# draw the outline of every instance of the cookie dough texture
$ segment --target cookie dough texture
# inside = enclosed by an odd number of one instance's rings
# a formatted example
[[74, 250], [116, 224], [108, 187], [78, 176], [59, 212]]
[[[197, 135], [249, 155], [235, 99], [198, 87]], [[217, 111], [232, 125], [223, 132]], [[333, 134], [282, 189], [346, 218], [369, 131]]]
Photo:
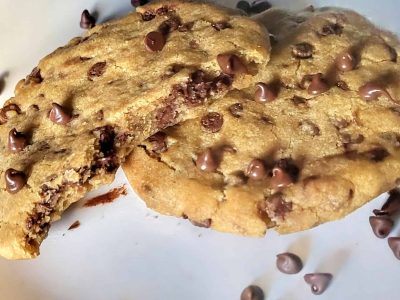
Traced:
[[[38, 65], [26, 79], [19, 82], [15, 90], [15, 96], [7, 101], [0, 113], [0, 255], [10, 259], [32, 258], [38, 255], [40, 244], [47, 234], [51, 222], [60, 218], [62, 212], [72, 203], [78, 200], [88, 191], [113, 180], [116, 169], [137, 143], [160, 129], [195, 116], [199, 110], [232, 89], [248, 87], [268, 61], [270, 48], [264, 27], [250, 19], [236, 14], [232, 11], [209, 4], [175, 0], [157, 2], [142, 7], [123, 18], [95, 26], [82, 37], [75, 38], [40, 61]], [[217, 60], [219, 54], [235, 54], [247, 68], [249, 72], [231, 75], [223, 74]], [[28, 182], [18, 193], [12, 194], [6, 190], [5, 171], [10, 168], [24, 172]], [[25, 135], [28, 144], [22, 151], [15, 153], [9, 150], [7, 144], [9, 133], [13, 128]], [[150, 51], [144, 42], [146, 35], [153, 31], [161, 32], [165, 40], [165, 44], [160, 51]], [[53, 103], [58, 103], [71, 119], [67, 124], [56, 124], [48, 117]]]
[[[159, 151], [153, 139], [141, 144], [125, 163], [124, 169], [133, 187], [150, 208], [165, 214], [188, 218], [198, 225], [209, 226], [215, 230], [250, 236], [263, 236], [268, 228], [275, 228], [280, 234], [304, 230], [328, 221], [340, 219], [380, 194], [399, 184], [400, 169], [400, 67], [397, 55], [400, 51], [399, 42], [392, 34], [381, 31], [357, 13], [340, 9], [315, 9], [311, 7], [296, 14], [273, 8], [257, 17], [271, 32], [272, 52], [270, 61], [262, 79], [278, 95], [274, 101], [262, 103], [255, 101], [255, 87], [230, 92], [227, 96], [204, 109], [203, 116], [165, 130], [165, 151]], [[207, 149], [213, 151], [219, 164], [216, 172], [205, 172], [196, 167], [196, 158]], [[366, 101], [359, 93], [359, 88], [371, 82], [383, 88], [389, 95], [382, 93], [374, 100]], [[249, 165], [253, 159], [260, 159], [267, 173], [264, 179], [258, 181], [245, 175]], [[211, 112], [220, 114], [223, 123], [219, 131], [211, 132], [204, 127], [201, 119]], [[310, 83], [303, 79], [319, 72], [328, 90], [314, 95], [309, 92]], [[346, 72], [337, 69], [336, 60], [344, 51], [352, 54], [356, 61], [354, 69]], [[277, 187], [277, 176], [273, 176], [273, 168], [280, 165], [291, 166], [291, 183], [287, 184], [281, 177], [284, 186]], [[308, 44], [307, 48], [297, 48], [299, 44]]]

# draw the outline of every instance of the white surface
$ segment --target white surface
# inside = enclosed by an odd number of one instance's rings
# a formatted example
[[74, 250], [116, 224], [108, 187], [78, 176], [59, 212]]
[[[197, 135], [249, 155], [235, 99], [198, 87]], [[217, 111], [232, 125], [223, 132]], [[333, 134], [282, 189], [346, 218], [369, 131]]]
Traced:
[[[394, 258], [385, 240], [379, 240], [372, 234], [368, 221], [372, 209], [380, 207], [385, 198], [379, 198], [341, 221], [333, 222], [305, 232], [284, 236], [269, 232], [265, 239], [252, 239], [223, 234], [191, 226], [187, 221], [158, 215], [148, 210], [140, 200], [131, 193], [111, 204], [92, 208], [81, 208], [81, 203], [70, 208], [63, 220], [54, 224], [41, 249], [41, 257], [31, 261], [7, 261], [0, 258], [0, 299], [58, 299], [62, 300], [87, 299], [143, 299], [147, 300], [200, 299], [238, 299], [243, 288], [252, 283], [260, 285], [265, 291], [269, 300], [328, 299], [399, 299], [400, 262]], [[12, 0], [0, 0], [0, 74], [7, 70], [6, 88], [0, 97], [0, 103], [11, 96], [16, 82], [30, 72], [40, 58], [82, 32], [79, 26], [79, 15], [84, 8], [99, 10], [101, 21], [131, 10], [130, 0], [38, 0], [34, 1]], [[292, 1], [274, 1], [281, 6], [299, 8], [309, 4], [340, 5], [357, 9], [385, 28], [400, 32], [399, 14], [400, 4], [399, 0], [365, 1]], [[283, 275], [275, 269], [275, 255], [288, 250], [296, 252], [304, 259], [305, 267], [299, 275]], [[320, 296], [313, 296], [301, 277], [306, 273], [316, 271], [331, 272], [336, 276], [326, 293]], [[81, 226], [72, 232], [66, 229], [76, 220], [80, 220]], [[119, 186], [126, 179], [120, 171], [113, 186]], [[399, 234], [398, 225], [392, 235]], [[237, 1], [224, 1], [233, 5]], [[101, 191], [109, 191], [108, 186]]]

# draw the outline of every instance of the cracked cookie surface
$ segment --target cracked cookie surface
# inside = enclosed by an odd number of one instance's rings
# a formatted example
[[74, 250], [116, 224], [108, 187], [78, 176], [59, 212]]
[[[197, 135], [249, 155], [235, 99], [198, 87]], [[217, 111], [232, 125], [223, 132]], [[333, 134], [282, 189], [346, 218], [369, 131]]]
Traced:
[[68, 206], [82, 197], [86, 192], [112, 180], [116, 169], [137, 143], [157, 131], [187, 118], [194, 117], [201, 108], [234, 88], [245, 88], [266, 64], [269, 57], [269, 42], [265, 41], [265, 28], [250, 19], [237, 15], [232, 11], [209, 4], [186, 1], [161, 1], [144, 6], [123, 18], [95, 26], [82, 37], [75, 38], [43, 59], [27, 78], [18, 83], [14, 97], [7, 101], [0, 111], [0, 255], [11, 259], [30, 258], [38, 255], [40, 244], [47, 234], [51, 221], [57, 220]]
[[138, 147], [123, 166], [132, 185], [149, 207], [165, 214], [188, 218], [196, 225], [210, 227], [216, 230], [251, 236], [261, 236], [271, 227], [282, 233], [300, 231], [328, 221], [340, 219], [362, 205], [398, 184], [400, 175], [400, 145], [399, 141], [400, 119], [400, 67], [397, 57], [400, 49], [398, 40], [392, 34], [381, 31], [355, 12], [338, 9], [308, 9], [295, 14], [277, 9], [271, 9], [257, 17], [273, 35], [271, 59], [261, 82], [253, 82], [253, 87], [232, 92], [205, 109], [200, 117], [162, 131]]

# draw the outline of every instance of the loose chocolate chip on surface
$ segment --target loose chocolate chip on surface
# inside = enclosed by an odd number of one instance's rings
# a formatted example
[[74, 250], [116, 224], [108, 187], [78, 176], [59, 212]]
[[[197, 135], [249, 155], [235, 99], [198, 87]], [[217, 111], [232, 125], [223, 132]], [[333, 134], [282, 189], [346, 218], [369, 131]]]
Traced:
[[264, 103], [266, 102], [270, 102], [276, 99], [277, 95], [276, 94], [270, 86], [264, 83], [260, 82], [256, 84], [255, 101], [258, 102]]
[[320, 33], [322, 36], [335, 35], [341, 35], [343, 31], [343, 26], [339, 24], [335, 23], [330, 23], [323, 26]]
[[211, 148], [207, 148], [207, 149], [198, 155], [196, 161], [196, 167], [202, 171], [213, 172], [218, 169], [219, 164], [218, 160], [216, 156], [216, 155]]
[[232, 104], [229, 108], [230, 113], [231, 113], [234, 117], [239, 118], [242, 116], [243, 112], [243, 105], [240, 103], [234, 103], [236, 104]]
[[152, 149], [150, 149], [154, 152], [159, 153], [165, 152], [167, 150], [167, 146], [166, 142], [167, 134], [163, 132], [158, 132], [148, 138], [148, 140], [152, 145]]
[[265, 178], [267, 174], [266, 168], [264, 163], [262, 160], [258, 159], [253, 159], [248, 166], [245, 172], [245, 174], [246, 176], [255, 180], [261, 180]]
[[51, 109], [49, 114], [49, 118], [53, 123], [61, 125], [65, 125], [71, 121], [72, 117], [62, 106], [56, 103], [52, 103], [52, 109]]
[[302, 270], [303, 266], [302, 260], [301, 260], [299, 256], [295, 255], [296, 254], [285, 252], [287, 253], [282, 253], [277, 255], [276, 265], [278, 269], [279, 270], [283, 273], [288, 274], [294, 274], [298, 273]]
[[335, 63], [338, 70], [346, 72], [346, 71], [350, 71], [354, 69], [356, 65], [356, 60], [354, 56], [351, 53], [347, 52], [343, 52], [336, 58]]
[[311, 58], [313, 54], [314, 48], [311, 44], [304, 42], [300, 43], [299, 43], [293, 46], [292, 51], [292, 56], [299, 59], [306, 59]]
[[240, 300], [264, 300], [265, 298], [264, 292], [263, 291], [259, 286], [251, 285], [250, 285], [243, 290], [241, 294]]
[[400, 210], [400, 192], [398, 189], [394, 189], [389, 192], [389, 196], [388, 198], [380, 210], [376, 209], [372, 210], [375, 215], [386, 215], [391, 216], [397, 214]]
[[157, 52], [162, 50], [166, 42], [165, 37], [161, 32], [157, 31], [152, 31], [147, 34], [144, 40], [145, 45], [147, 50], [151, 52]]
[[375, 235], [379, 238], [383, 238], [387, 237], [390, 233], [392, 229], [394, 224], [393, 220], [386, 216], [371, 216], [369, 219], [370, 224], [373, 231]]
[[247, 67], [246, 66], [238, 56], [233, 54], [219, 54], [217, 57], [217, 61], [221, 69], [225, 74], [229, 74], [230, 75], [248, 73]]
[[222, 128], [223, 122], [223, 116], [220, 114], [215, 112], [211, 112], [206, 115], [202, 117], [201, 122], [202, 127], [207, 131], [214, 133], [218, 132]]
[[364, 100], [368, 102], [369, 101], [373, 101], [378, 100], [379, 97], [384, 96], [385, 96], [391, 100], [394, 101], [394, 100], [385, 88], [379, 84], [371, 82], [370, 82], [360, 87], [358, 92], [360, 97]]
[[303, 80], [307, 81], [311, 80], [311, 81], [307, 89], [307, 92], [311, 95], [318, 95], [325, 92], [329, 90], [329, 86], [323, 78], [321, 73], [317, 73], [317, 74], [310, 75], [306, 75]]
[[27, 145], [27, 139], [25, 135], [23, 133], [19, 132], [14, 128], [9, 132], [8, 141], [8, 148], [10, 151], [15, 153], [18, 152], [22, 151]]
[[87, 9], [85, 9], [82, 13], [81, 15], [80, 26], [83, 29], [89, 29], [95, 26], [96, 21], [94, 17], [91, 15]]
[[91, 80], [95, 77], [99, 77], [103, 75], [106, 69], [106, 62], [97, 62], [99, 63], [95, 63], [89, 70], [87, 76], [88, 74], [88, 79]]
[[304, 275], [304, 278], [305, 282], [311, 286], [311, 290], [313, 294], [318, 295], [322, 294], [327, 288], [329, 285], [333, 277], [332, 274], [328, 273], [310, 273], [312, 274], [308, 274]]
[[9, 193], [14, 194], [16, 193], [23, 188], [26, 183], [26, 175], [22, 172], [11, 168], [6, 170], [5, 174], [6, 188]]
[[148, 3], [148, 0], [131, 0], [131, 2], [132, 6], [136, 7], [144, 5]]
[[400, 237], [392, 237], [388, 238], [388, 244], [391, 250], [392, 250], [395, 257], [400, 260]]

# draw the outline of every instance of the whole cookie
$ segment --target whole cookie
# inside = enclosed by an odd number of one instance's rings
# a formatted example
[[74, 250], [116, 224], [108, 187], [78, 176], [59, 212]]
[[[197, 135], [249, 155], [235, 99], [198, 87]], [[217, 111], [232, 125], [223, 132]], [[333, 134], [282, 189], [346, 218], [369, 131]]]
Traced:
[[252, 236], [263, 236], [267, 228], [273, 228], [282, 233], [300, 231], [325, 222], [341, 218], [380, 194], [396, 186], [400, 170], [400, 67], [397, 57], [399, 43], [393, 35], [381, 31], [355, 12], [345, 10], [324, 8], [319, 10], [310, 9], [294, 14], [273, 8], [259, 17], [273, 35], [272, 57], [261, 80], [253, 83], [253, 87], [231, 92], [204, 110], [202, 116], [163, 131], [163, 151], [156, 151], [155, 143], [148, 140], [135, 150], [124, 165], [124, 169], [133, 187], [150, 207], [162, 213], [188, 218], [196, 224], [204, 224], [216, 230]]
[[95, 26], [82, 37], [75, 38], [43, 59], [27, 78], [17, 85], [14, 97], [7, 101], [0, 111], [0, 255], [11, 259], [35, 257], [39, 252], [39, 245], [47, 234], [51, 221], [59, 219], [62, 212], [72, 203], [80, 199], [86, 192], [111, 181], [118, 166], [139, 142], [160, 130], [186, 119], [198, 116], [203, 108], [232, 89], [247, 87], [265, 66], [269, 57], [269, 42], [265, 41], [265, 28], [250, 19], [237, 15], [233, 11], [209, 4], [174, 0], [157, 2], [142, 7], [123, 18]]

